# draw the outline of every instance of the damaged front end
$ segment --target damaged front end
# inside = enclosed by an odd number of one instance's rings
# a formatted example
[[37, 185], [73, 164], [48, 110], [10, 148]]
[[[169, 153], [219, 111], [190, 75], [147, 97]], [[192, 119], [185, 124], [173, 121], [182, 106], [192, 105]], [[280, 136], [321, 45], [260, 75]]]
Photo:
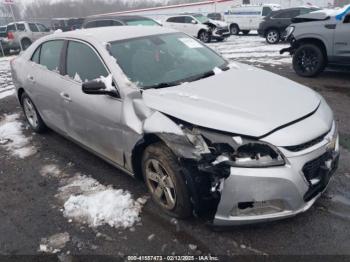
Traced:
[[[183, 132], [183, 136], [166, 133], [162, 133], [158, 134], [167, 145], [175, 153], [183, 167], [183, 173], [190, 191], [195, 214], [206, 218], [215, 224], [216, 217], [220, 215], [219, 207], [222, 206], [222, 196], [225, 185], [232, 175], [232, 168], [236, 169], [263, 168], [284, 166], [286, 162], [283, 156], [278, 149], [269, 144], [251, 138], [247, 138], [239, 136], [233, 136], [229, 134], [193, 126], [190, 124], [172, 118], [173, 121], [177, 123]], [[236, 203], [234, 199], [230, 199], [231, 210], [232, 206], [239, 205], [240, 210], [246, 209], [245, 203]], [[244, 188], [240, 188], [237, 193], [244, 191]]]

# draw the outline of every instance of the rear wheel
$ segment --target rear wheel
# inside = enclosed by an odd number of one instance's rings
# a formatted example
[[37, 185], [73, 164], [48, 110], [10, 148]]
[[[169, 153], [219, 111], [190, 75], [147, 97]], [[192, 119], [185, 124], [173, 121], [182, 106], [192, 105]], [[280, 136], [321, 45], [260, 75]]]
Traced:
[[202, 31], [201, 30], [199, 34], [199, 38], [202, 42], [206, 43], [208, 43], [212, 40], [211, 39], [210, 35], [207, 31], [203, 30]]
[[312, 44], [304, 44], [299, 47], [296, 51], [293, 57], [293, 67], [296, 73], [301, 76], [306, 77], [312, 77], [317, 75], [323, 71], [325, 67], [326, 63], [326, 59], [324, 54], [321, 49], [321, 48], [316, 45]]
[[23, 51], [29, 48], [32, 43], [29, 39], [23, 39], [21, 42], [22, 47]]
[[268, 31], [266, 35], [266, 39], [267, 43], [272, 44], [277, 44], [280, 40], [280, 32], [276, 29], [272, 29], [268, 30]]
[[242, 30], [243, 35], [248, 35], [250, 32], [250, 30]]
[[240, 31], [239, 27], [237, 26], [239, 25], [234, 24], [230, 26], [230, 29], [231, 35], [238, 35]]
[[188, 218], [192, 213], [192, 209], [189, 194], [186, 183], [181, 172], [181, 168], [176, 157], [167, 146], [162, 143], [158, 143], [149, 146], [144, 153], [142, 161], [142, 169], [145, 182], [154, 202], [168, 214], [175, 217], [182, 218]]
[[45, 124], [32, 101], [26, 93], [23, 93], [21, 97], [21, 103], [23, 111], [28, 123], [35, 132], [40, 133], [44, 132], [47, 128]]

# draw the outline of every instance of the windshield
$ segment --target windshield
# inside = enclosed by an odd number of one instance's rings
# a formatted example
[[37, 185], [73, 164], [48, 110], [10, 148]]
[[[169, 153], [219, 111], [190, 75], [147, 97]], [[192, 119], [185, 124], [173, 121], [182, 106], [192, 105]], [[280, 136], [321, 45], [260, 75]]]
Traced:
[[182, 33], [172, 33], [168, 34], [158, 35], [112, 42], [110, 48], [111, 55], [116, 58], [119, 65], [130, 80], [135, 83], [141, 88], [158, 88], [178, 85], [184, 82], [194, 81], [204, 77], [208, 77], [213, 74], [213, 70], [217, 68], [224, 70], [227, 68], [227, 62], [219, 55], [196, 40]]
[[199, 14], [196, 14], [192, 16], [194, 17], [202, 23], [205, 23], [209, 21], [208, 18], [203, 15]]
[[137, 25], [154, 26], [159, 26], [159, 24], [153, 20], [149, 19], [135, 19], [131, 20], [125, 21], [126, 24], [130, 26]]

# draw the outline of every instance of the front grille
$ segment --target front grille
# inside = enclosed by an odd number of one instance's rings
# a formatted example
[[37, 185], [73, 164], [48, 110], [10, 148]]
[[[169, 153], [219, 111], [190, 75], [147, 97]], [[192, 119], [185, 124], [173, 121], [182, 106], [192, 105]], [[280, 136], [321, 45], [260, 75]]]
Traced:
[[296, 152], [298, 152], [304, 150], [313, 146], [321, 142], [325, 139], [326, 136], [329, 132], [326, 133], [308, 142], [299, 145], [293, 146], [291, 146], [283, 147], [289, 151]]
[[[305, 164], [303, 171], [305, 177], [309, 183], [309, 190], [305, 193], [304, 197], [304, 201], [307, 202], [313, 199], [319, 194], [325, 190], [332, 176], [338, 167], [339, 159], [339, 153], [333, 152], [327, 152], [316, 159]], [[332, 164], [330, 168], [325, 166], [328, 160], [332, 160]], [[311, 183], [313, 179], [317, 179], [319, 183]]]
[[225, 34], [230, 32], [228, 28], [218, 28], [216, 32], [218, 33], [216, 34]]
[[312, 179], [319, 178], [321, 166], [324, 166], [326, 161], [327, 161], [333, 158], [332, 157], [331, 153], [327, 152], [316, 159], [307, 163], [303, 168], [303, 171], [304, 175], [308, 181], [311, 181]]

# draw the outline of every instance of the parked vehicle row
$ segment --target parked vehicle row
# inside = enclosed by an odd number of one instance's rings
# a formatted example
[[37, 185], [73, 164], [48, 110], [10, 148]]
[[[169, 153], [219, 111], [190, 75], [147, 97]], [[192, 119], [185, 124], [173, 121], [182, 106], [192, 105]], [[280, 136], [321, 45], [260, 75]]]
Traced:
[[232, 35], [238, 35], [241, 31], [245, 35], [249, 34], [249, 32], [253, 30], [257, 30], [264, 17], [268, 16], [272, 12], [280, 9], [280, 5], [272, 4], [265, 5], [245, 5], [234, 7], [226, 12], [224, 14], [224, 19], [229, 25], [230, 31]]
[[333, 114], [326, 102], [319, 94], [301, 85], [263, 70], [240, 64], [231, 67], [228, 62], [214, 51], [197, 40], [183, 33], [164, 27], [119, 26], [114, 28], [106, 27], [52, 34], [37, 41], [20, 56], [11, 61], [13, 79], [19, 100], [29, 124], [37, 132], [43, 132], [48, 127], [69, 138], [131, 175], [143, 178], [154, 201], [164, 212], [174, 217], [185, 218], [194, 214], [203, 215], [216, 225], [235, 225], [275, 220], [294, 216], [310, 209], [326, 188], [338, 165], [339, 155], [339, 136]]

